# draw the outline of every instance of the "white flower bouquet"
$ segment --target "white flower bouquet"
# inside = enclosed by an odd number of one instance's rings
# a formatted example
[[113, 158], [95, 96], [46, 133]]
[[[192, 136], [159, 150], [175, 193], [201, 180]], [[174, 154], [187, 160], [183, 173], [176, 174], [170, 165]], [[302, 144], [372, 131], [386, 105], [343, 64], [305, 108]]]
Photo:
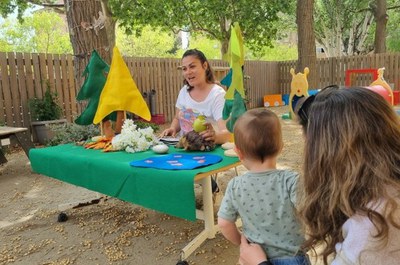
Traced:
[[122, 127], [121, 133], [112, 138], [112, 142], [111, 142], [114, 150], [125, 150], [126, 152], [133, 153], [147, 150], [152, 146], [158, 142], [158, 140], [154, 133], [153, 129], [151, 127], [143, 128], [138, 128], [134, 121], [130, 119], [126, 119]]

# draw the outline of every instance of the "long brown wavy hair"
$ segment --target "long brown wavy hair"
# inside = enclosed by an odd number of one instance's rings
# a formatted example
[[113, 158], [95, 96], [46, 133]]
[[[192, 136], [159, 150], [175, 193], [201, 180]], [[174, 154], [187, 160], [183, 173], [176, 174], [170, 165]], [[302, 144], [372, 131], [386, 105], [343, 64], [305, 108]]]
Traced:
[[[305, 225], [308, 236], [304, 245], [306, 249], [314, 249], [320, 243], [326, 244], [322, 252], [324, 264], [327, 264], [327, 259], [330, 254], [336, 254], [335, 247], [336, 243], [343, 241], [342, 226], [347, 219], [357, 213], [367, 217], [372, 221], [378, 232], [376, 236], [384, 244], [388, 236], [389, 224], [400, 230], [399, 218], [400, 170], [400, 125], [399, 118], [391, 106], [380, 95], [365, 88], [358, 87], [339, 89], [335, 87], [331, 87], [318, 93], [310, 108], [306, 137], [304, 169], [300, 187], [304, 189], [299, 193], [301, 197], [299, 211], [300, 216]], [[383, 210], [379, 212], [370, 207], [381, 202], [385, 202]]]

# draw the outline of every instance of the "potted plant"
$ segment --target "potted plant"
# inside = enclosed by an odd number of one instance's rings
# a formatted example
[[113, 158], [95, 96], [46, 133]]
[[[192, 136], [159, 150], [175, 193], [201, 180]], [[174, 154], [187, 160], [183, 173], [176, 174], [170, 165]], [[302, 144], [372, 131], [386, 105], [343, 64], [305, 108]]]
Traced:
[[54, 124], [67, 123], [66, 119], [61, 119], [62, 114], [62, 110], [57, 101], [57, 95], [55, 92], [51, 92], [49, 86], [48, 86], [43, 98], [33, 98], [29, 100], [29, 107], [32, 119], [31, 123], [34, 133], [34, 141], [38, 142], [41, 144], [46, 144], [54, 135], [51, 129], [51, 125]]

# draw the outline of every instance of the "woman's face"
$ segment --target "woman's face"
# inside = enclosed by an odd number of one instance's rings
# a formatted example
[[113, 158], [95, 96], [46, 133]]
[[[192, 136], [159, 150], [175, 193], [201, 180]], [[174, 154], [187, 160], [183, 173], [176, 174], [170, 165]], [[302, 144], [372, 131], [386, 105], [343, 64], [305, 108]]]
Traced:
[[201, 85], [205, 83], [206, 83], [206, 74], [207, 62], [201, 63], [201, 62], [197, 57], [190, 55], [191, 56], [187, 56], [182, 59], [182, 69], [183, 75], [186, 80], [189, 84], [189, 85], [193, 87]]

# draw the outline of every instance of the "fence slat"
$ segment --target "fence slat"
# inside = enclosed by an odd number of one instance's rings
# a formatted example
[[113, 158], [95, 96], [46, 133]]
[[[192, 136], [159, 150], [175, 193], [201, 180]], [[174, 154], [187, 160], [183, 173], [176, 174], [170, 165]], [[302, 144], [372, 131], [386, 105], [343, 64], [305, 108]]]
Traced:
[[29, 127], [30, 123], [29, 113], [28, 108], [28, 95], [26, 83], [27, 78], [26, 76], [24, 60], [23, 55], [22, 53], [17, 53], [16, 55], [17, 71], [18, 75], [19, 97], [17, 101], [19, 101], [19, 108], [14, 106], [14, 110], [17, 112], [13, 114], [21, 116], [19, 117], [21, 121], [21, 126], [25, 127]]
[[5, 53], [0, 53], [0, 68], [1, 78], [0, 80], [2, 89], [0, 95], [0, 100], [1, 98], [0, 104], [1, 110], [0, 108], [0, 113], [2, 113], [0, 123], [4, 123], [5, 125], [12, 126], [14, 122], [12, 110], [11, 90], [10, 79], [9, 81], [10, 76], [8, 64], [7, 54]]
[[19, 114], [20, 104], [20, 88], [19, 88], [17, 79], [18, 77], [16, 61], [16, 57], [15, 53], [9, 51], [8, 55], [8, 59], [10, 75], [10, 85], [11, 91], [10, 96], [11, 94], [12, 110], [13, 122], [12, 126], [16, 126], [18, 127], [22, 126], [22, 122]]

